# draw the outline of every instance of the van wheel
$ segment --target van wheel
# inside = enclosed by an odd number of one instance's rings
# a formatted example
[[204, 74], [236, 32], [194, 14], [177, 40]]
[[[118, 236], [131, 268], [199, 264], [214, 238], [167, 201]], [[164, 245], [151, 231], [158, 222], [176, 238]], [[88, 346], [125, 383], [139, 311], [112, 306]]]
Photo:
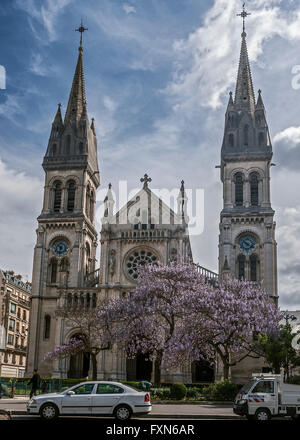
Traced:
[[261, 408], [257, 410], [255, 414], [255, 420], [270, 420], [271, 417], [270, 412], [268, 409], [265, 408]]
[[57, 418], [59, 414], [59, 412], [57, 406], [51, 403], [47, 403], [43, 405], [40, 410], [40, 415], [42, 419], [47, 420], [53, 420]]
[[122, 421], [128, 420], [131, 418], [132, 412], [130, 408], [126, 405], [119, 405], [114, 411], [114, 415], [117, 420]]

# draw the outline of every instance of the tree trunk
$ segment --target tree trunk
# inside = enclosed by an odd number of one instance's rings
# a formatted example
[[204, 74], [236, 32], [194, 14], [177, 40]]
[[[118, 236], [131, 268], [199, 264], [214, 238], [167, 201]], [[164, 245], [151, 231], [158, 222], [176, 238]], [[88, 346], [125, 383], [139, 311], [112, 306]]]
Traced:
[[223, 370], [224, 380], [230, 379], [229, 378], [229, 366], [227, 362], [225, 361], [223, 361]]
[[92, 380], [97, 380], [97, 360], [96, 355], [95, 353], [91, 353], [92, 369]]
[[160, 386], [161, 378], [161, 372], [162, 354], [163, 354], [162, 351], [159, 351], [155, 359], [154, 366], [154, 384], [156, 387]]

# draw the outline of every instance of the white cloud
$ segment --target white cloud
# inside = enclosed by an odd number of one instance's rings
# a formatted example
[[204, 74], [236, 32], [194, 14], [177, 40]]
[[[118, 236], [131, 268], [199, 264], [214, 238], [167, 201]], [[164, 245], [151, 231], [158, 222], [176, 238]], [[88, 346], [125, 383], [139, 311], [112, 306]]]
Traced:
[[42, 202], [43, 182], [36, 177], [32, 177], [16, 170], [8, 168], [4, 162], [0, 158], [0, 211], [2, 215], [0, 217], [0, 232], [1, 252], [0, 267], [4, 269], [13, 269], [17, 272], [27, 274], [31, 279], [31, 272], [33, 251], [35, 238], [36, 220], [37, 215], [41, 209]]
[[41, 5], [39, 1], [31, 0], [17, 0], [16, 5], [20, 8], [26, 11], [31, 18], [30, 24], [33, 31], [35, 35], [38, 39], [42, 39], [36, 30], [32, 19], [37, 20], [47, 31], [50, 42], [55, 41], [58, 36], [56, 25], [58, 15], [63, 11], [65, 7], [69, 5], [73, 0], [47, 0]]
[[0, 115], [2, 115], [7, 118], [11, 120], [14, 120], [14, 116], [17, 114], [22, 112], [22, 109], [19, 103], [17, 96], [9, 94], [9, 96], [8, 94], [6, 100], [4, 103], [0, 104]]
[[294, 127], [289, 127], [278, 133], [274, 136], [274, 143], [278, 143], [284, 141], [288, 142], [289, 143], [296, 144], [300, 142], [300, 126], [292, 126]]
[[[173, 79], [168, 86], [166, 92], [172, 96], [183, 105], [201, 105], [207, 107], [216, 108], [222, 104], [221, 98], [235, 82], [240, 41], [241, 25], [237, 20], [236, 13], [241, 7], [241, 0], [215, 0], [213, 7], [206, 14], [203, 25], [189, 35], [187, 39], [178, 40], [174, 44], [174, 50], [176, 57]], [[251, 2], [251, 17], [247, 19], [248, 48], [250, 61], [256, 61], [262, 53], [264, 43], [272, 37], [279, 36], [288, 40], [300, 39], [300, 29], [299, 24], [300, 8], [292, 13], [288, 13], [279, 8], [280, 0], [261, 1], [257, 0]]]
[[123, 5], [123, 9], [126, 13], [127, 14], [132, 14], [136, 13], [136, 8], [134, 6], [127, 3], [124, 3]]

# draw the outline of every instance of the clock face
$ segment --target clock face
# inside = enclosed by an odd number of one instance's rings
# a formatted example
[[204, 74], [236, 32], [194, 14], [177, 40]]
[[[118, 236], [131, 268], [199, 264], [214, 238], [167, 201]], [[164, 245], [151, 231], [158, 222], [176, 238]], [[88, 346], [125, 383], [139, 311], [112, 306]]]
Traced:
[[56, 255], [60, 257], [64, 255], [68, 252], [68, 248], [67, 244], [63, 241], [59, 241], [58, 243], [57, 241], [53, 247], [53, 251]]
[[251, 253], [254, 249], [256, 244], [255, 239], [250, 236], [245, 236], [240, 239], [240, 248], [243, 252], [247, 253]]

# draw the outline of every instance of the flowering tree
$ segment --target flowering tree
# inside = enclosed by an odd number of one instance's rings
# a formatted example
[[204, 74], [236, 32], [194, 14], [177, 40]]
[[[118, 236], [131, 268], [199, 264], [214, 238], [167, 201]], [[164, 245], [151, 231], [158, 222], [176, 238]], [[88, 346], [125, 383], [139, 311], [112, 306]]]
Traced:
[[45, 362], [53, 361], [54, 359], [65, 358], [80, 353], [89, 353], [92, 364], [92, 379], [97, 381], [97, 356], [101, 351], [110, 349], [112, 344], [113, 339], [109, 323], [105, 319], [105, 303], [96, 308], [86, 309], [79, 309], [78, 307], [66, 308], [60, 310], [61, 315], [67, 320], [67, 324], [75, 330], [78, 336], [72, 338], [65, 344], [57, 346], [52, 352], [48, 352], [44, 358]]
[[206, 284], [189, 296], [188, 301], [185, 306], [187, 311], [177, 334], [178, 339], [174, 351], [178, 354], [174, 359], [184, 359], [186, 355], [191, 361], [203, 358], [213, 360], [217, 354], [223, 365], [223, 372], [225, 380], [229, 375], [229, 368], [240, 362], [247, 357], [260, 357], [263, 353], [258, 348], [256, 336], [260, 334], [272, 335], [278, 330], [279, 322], [281, 315], [270, 297], [255, 283], [229, 279], [216, 286]]
[[128, 358], [133, 358], [139, 353], [149, 354], [149, 359], [154, 361], [154, 381], [157, 386], [160, 382], [162, 364], [173, 356], [173, 345], [177, 337], [177, 329], [186, 312], [184, 304], [191, 293], [196, 291], [204, 282], [203, 277], [197, 271], [194, 265], [180, 261], [172, 262], [168, 265], [159, 264], [146, 266], [141, 268], [137, 286], [128, 298], [116, 299], [112, 301], [106, 311], [106, 322], [115, 322], [116, 338], [127, 354]]

